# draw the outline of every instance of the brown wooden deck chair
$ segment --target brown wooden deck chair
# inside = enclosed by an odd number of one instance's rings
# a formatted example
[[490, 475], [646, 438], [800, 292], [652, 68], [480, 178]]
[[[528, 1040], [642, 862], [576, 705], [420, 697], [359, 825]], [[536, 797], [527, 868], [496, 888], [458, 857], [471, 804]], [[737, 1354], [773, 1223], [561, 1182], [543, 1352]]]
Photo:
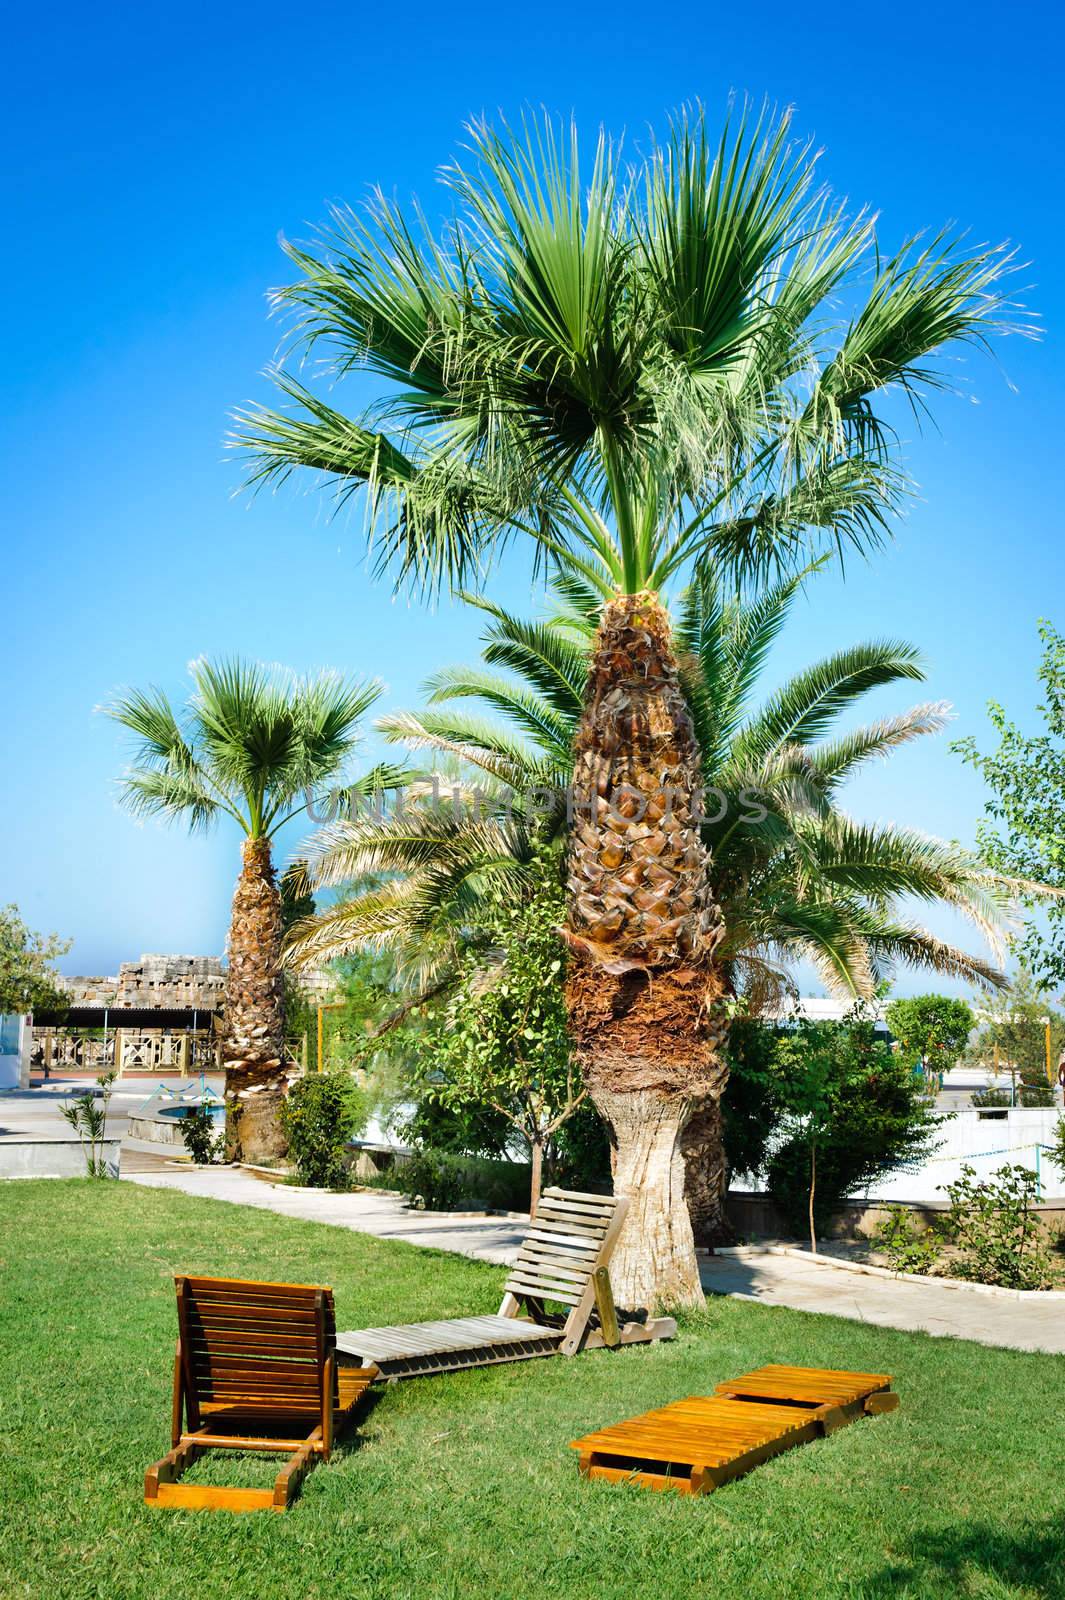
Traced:
[[543, 1192], [505, 1286], [505, 1293], [498, 1314], [340, 1332], [336, 1348], [342, 1358], [376, 1366], [383, 1377], [394, 1379], [560, 1354], [571, 1355], [582, 1349], [650, 1341], [672, 1336], [677, 1328], [674, 1319], [641, 1320], [619, 1316], [614, 1306], [608, 1263], [629, 1206], [626, 1198], [548, 1188]]
[[[309, 1469], [330, 1455], [336, 1431], [351, 1419], [356, 1403], [377, 1374], [373, 1366], [337, 1368], [333, 1292], [326, 1286], [282, 1284], [215, 1278], [179, 1276], [175, 1278], [179, 1332], [173, 1377], [172, 1450], [146, 1471], [144, 1495], [147, 1504], [240, 1511], [287, 1509]], [[180, 1483], [183, 1473], [206, 1448], [283, 1453], [289, 1456], [271, 1489], [220, 1487]]]

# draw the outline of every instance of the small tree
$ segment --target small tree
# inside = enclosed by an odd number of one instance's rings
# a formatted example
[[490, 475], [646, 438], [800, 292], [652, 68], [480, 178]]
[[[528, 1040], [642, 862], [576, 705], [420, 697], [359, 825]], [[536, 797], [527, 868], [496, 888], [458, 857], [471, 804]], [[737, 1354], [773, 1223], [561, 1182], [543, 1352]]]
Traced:
[[[1051, 1009], [1046, 995], [1028, 970], [1021, 968], [1007, 991], [985, 1002], [977, 1035], [967, 1055], [967, 1060], [1009, 1075], [1011, 1083], [1011, 1103], [1052, 1103], [1052, 1074], [1065, 1046], [1065, 1018]], [[1048, 1027], [1051, 1074], [1047, 1072], [1048, 1048]]]
[[[1029, 922], [1019, 953], [1039, 983], [1050, 987], [1065, 983], [1065, 638], [1046, 620], [1038, 628], [1043, 647], [1038, 673], [1043, 699], [1038, 708], [1044, 720], [1044, 730], [1032, 735], [1022, 732], [997, 702], [988, 703], [988, 714], [999, 743], [993, 754], [981, 754], [972, 735], [954, 743], [951, 748], [983, 777], [991, 793], [977, 836], [979, 851], [990, 868], [1030, 882], [1029, 908], [1044, 907], [1039, 922]], [[1058, 892], [1048, 902], [1045, 885]]]
[[478, 948], [465, 956], [461, 981], [447, 1008], [427, 1089], [429, 1097], [451, 1106], [485, 1104], [504, 1117], [528, 1145], [532, 1168], [530, 1211], [536, 1213], [546, 1156], [550, 1162], [553, 1138], [587, 1097], [570, 1047], [562, 985], [565, 951], [557, 933], [565, 914], [565, 896], [559, 881], [557, 855], [547, 852], [534, 858], [529, 874], [531, 893], [525, 905], [516, 913], [512, 896], [503, 890], [487, 892]]
[[930, 1086], [932, 1077], [950, 1070], [962, 1055], [974, 1025], [972, 1009], [964, 1001], [934, 993], [908, 998], [895, 999], [886, 1008], [885, 1016], [889, 1029], [904, 1051], [919, 1053], [922, 1067]]
[[0, 1014], [22, 1014], [45, 1009], [57, 1009], [65, 1004], [67, 997], [57, 981], [53, 963], [70, 949], [72, 941], [65, 941], [53, 934], [48, 936], [33, 933], [21, 919], [16, 905], [10, 904], [0, 909]]
[[790, 1222], [797, 1226], [801, 1218], [809, 1229], [812, 1245], [832, 1208], [846, 1196], [868, 1186], [879, 1175], [915, 1164], [933, 1148], [937, 1119], [912, 1076], [867, 1019], [859, 1015], [839, 1023], [802, 1023], [779, 1034], [772, 1057], [773, 1096], [782, 1113], [773, 1135], [774, 1146], [765, 1163], [770, 1195]]
[[74, 1097], [71, 1102], [61, 1107], [62, 1114], [79, 1136], [86, 1162], [88, 1176], [92, 1178], [107, 1178], [108, 1172], [104, 1149], [108, 1109], [117, 1073], [113, 1070], [96, 1077], [99, 1096], [89, 1091]]

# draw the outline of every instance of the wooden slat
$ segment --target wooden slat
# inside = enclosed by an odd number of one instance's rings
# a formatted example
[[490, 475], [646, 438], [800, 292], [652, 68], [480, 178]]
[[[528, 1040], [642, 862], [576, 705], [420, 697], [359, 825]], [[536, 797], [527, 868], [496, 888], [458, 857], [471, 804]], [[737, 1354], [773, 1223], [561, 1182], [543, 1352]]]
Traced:
[[180, 1274], [196, 1293], [204, 1293], [219, 1290], [241, 1290], [253, 1295], [274, 1295], [279, 1298], [309, 1298], [312, 1305], [320, 1292], [332, 1296], [332, 1288], [328, 1285], [274, 1282], [265, 1280], [209, 1277]]
[[556, 1198], [593, 1205], [600, 1205], [612, 1211], [616, 1207], [617, 1201], [615, 1196], [609, 1195], [596, 1195], [584, 1192], [569, 1191], [556, 1186], [551, 1186], [543, 1191], [543, 1198], [552, 1199]]
[[586, 1284], [593, 1269], [590, 1264], [580, 1263], [573, 1263], [572, 1258], [562, 1258], [552, 1254], [544, 1255], [530, 1249], [521, 1249], [513, 1266], [548, 1270], [554, 1275], [582, 1287]]
[[577, 1306], [582, 1296], [569, 1288], [560, 1287], [544, 1281], [517, 1276], [512, 1276], [505, 1285], [508, 1292], [549, 1300], [564, 1305]]
[[341, 1332], [337, 1337], [338, 1349], [348, 1354], [370, 1359], [378, 1363], [483, 1348], [545, 1337], [558, 1338], [557, 1331], [522, 1319], [496, 1316], [485, 1316], [428, 1323], [391, 1326]]

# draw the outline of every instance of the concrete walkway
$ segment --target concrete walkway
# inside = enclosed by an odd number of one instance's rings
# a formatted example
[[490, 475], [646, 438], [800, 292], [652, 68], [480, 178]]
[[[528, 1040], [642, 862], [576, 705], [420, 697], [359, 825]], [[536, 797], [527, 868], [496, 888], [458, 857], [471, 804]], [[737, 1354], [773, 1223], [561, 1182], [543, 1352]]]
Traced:
[[[770, 1254], [753, 1247], [736, 1254], [714, 1256], [701, 1261], [702, 1282], [707, 1291], [909, 1331], [916, 1330], [1024, 1350], [1065, 1353], [1065, 1300], [1023, 1301], [984, 1293], [972, 1286], [951, 1287], [869, 1275], [788, 1255]], [[523, 1220], [515, 1217], [480, 1217], [409, 1210], [399, 1199], [379, 1192], [332, 1194], [268, 1182], [239, 1169], [170, 1170], [122, 1171], [125, 1179], [148, 1187], [168, 1188], [417, 1245], [451, 1251], [494, 1264], [510, 1264], [523, 1235]]]
[[805, 1311], [829, 1314], [877, 1325], [1032, 1351], [1065, 1353], [1065, 1301], [1058, 1298], [1041, 1303], [988, 1294], [973, 1286], [950, 1287], [892, 1277], [873, 1276], [788, 1255], [768, 1254], [753, 1248], [740, 1254], [711, 1256], [701, 1267], [702, 1282], [707, 1291]]
[[185, 1193], [274, 1211], [280, 1214], [417, 1245], [451, 1251], [494, 1264], [508, 1264], [516, 1254], [523, 1235], [523, 1220], [509, 1217], [480, 1217], [410, 1210], [398, 1198], [374, 1191], [340, 1194], [308, 1190], [264, 1180], [240, 1169], [128, 1171], [123, 1160], [122, 1178], [148, 1187], [177, 1189]]

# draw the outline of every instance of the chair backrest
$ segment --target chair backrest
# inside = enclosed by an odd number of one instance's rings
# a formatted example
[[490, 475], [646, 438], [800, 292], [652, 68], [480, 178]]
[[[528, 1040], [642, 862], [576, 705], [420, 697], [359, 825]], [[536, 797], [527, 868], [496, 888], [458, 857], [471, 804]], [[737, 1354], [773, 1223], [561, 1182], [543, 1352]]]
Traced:
[[186, 1401], [191, 1425], [199, 1427], [201, 1406], [216, 1414], [219, 1408], [243, 1415], [321, 1412], [323, 1408], [326, 1361], [335, 1349], [336, 1328], [332, 1291], [328, 1286], [283, 1284], [178, 1275], [175, 1279]]
[[542, 1194], [504, 1289], [517, 1299], [552, 1300], [571, 1307], [577, 1307], [590, 1289], [593, 1272], [608, 1259], [624, 1209], [620, 1197], [567, 1191], [548, 1187]]

